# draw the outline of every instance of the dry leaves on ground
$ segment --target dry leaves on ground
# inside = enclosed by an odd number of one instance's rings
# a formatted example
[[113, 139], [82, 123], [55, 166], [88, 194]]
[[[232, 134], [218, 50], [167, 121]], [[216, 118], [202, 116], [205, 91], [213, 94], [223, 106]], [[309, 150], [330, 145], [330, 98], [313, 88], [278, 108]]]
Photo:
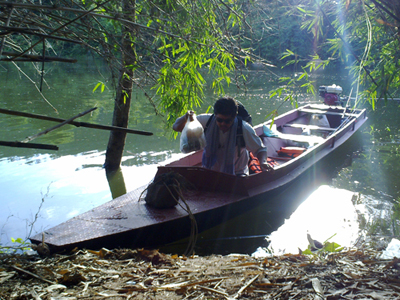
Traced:
[[41, 259], [37, 256], [17, 255], [3, 255], [0, 265], [0, 299], [46, 299], [61, 300], [84, 299], [398, 299], [400, 295], [400, 260], [383, 261], [376, 258], [379, 253], [372, 251], [351, 250], [324, 256], [286, 255], [258, 259], [245, 255], [233, 255], [223, 256], [215, 255], [203, 257], [186, 257], [162, 254], [155, 250], [110, 250], [103, 249], [99, 251], [82, 250], [70, 255], [56, 255]]

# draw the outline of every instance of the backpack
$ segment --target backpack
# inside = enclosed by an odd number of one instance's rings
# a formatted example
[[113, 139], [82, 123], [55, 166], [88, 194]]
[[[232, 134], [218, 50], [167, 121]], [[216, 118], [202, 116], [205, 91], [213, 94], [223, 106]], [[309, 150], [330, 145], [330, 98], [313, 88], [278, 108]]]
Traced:
[[246, 109], [243, 104], [238, 101], [237, 100], [238, 104], [238, 112], [237, 116], [248, 123], [252, 126], [252, 118], [248, 111]]
[[[246, 121], [248, 123], [252, 126], [252, 118], [251, 116], [246, 109], [243, 104], [238, 101], [238, 112], [237, 116], [238, 120], [237, 135], [236, 140], [236, 144], [238, 147], [238, 151], [240, 151], [240, 148], [244, 148], [246, 146], [244, 141], [242, 125], [242, 120]], [[204, 129], [204, 133], [205, 133], [211, 121], [214, 116], [214, 114], [213, 113], [207, 122], [206, 125]]]

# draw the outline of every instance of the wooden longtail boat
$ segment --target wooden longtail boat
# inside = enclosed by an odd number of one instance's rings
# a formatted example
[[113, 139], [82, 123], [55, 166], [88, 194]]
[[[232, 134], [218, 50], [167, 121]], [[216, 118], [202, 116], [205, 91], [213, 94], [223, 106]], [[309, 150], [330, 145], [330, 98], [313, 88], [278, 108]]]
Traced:
[[[336, 106], [318, 105], [310, 104], [291, 111], [264, 123], [254, 127], [257, 134], [261, 137], [268, 149], [268, 158], [275, 161], [274, 171], [254, 174], [244, 177], [235, 176], [206, 169], [201, 166], [202, 151], [192, 152], [180, 159], [163, 166], [159, 166], [156, 176], [172, 172], [182, 177], [196, 187], [192, 189], [182, 190], [182, 195], [196, 221], [199, 231], [212, 227], [264, 202], [278, 192], [348, 140], [367, 120], [365, 109], [353, 109]], [[44, 231], [44, 240], [53, 250], [70, 249], [77, 246], [94, 249], [104, 247], [108, 248], [125, 247], [156, 247], [189, 236], [191, 229], [191, 220], [184, 205], [165, 209], [150, 208], [144, 201], [138, 201], [146, 185], [117, 198], [52, 228]], [[300, 155], [293, 157], [281, 150], [302, 150]], [[42, 243], [42, 233], [30, 239], [34, 243]]]

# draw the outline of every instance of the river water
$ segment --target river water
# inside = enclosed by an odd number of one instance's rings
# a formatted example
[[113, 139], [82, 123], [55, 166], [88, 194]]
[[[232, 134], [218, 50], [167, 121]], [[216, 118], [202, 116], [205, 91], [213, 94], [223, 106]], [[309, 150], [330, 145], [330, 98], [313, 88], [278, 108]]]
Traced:
[[[242, 252], [251, 253], [255, 251], [293, 252], [307, 247], [306, 232], [322, 241], [329, 239], [344, 246], [352, 246], [361, 235], [361, 241], [380, 245], [392, 237], [398, 235], [399, 225], [399, 139], [399, 102], [389, 101], [386, 105], [380, 100], [375, 111], [370, 110], [368, 104], [361, 104], [369, 109], [369, 120], [359, 132], [335, 154], [322, 162], [289, 189], [266, 206], [259, 208], [199, 235], [197, 252], [202, 254]], [[149, 183], [156, 172], [157, 164], [179, 157], [179, 139], [174, 140], [164, 128], [163, 119], [155, 115], [142, 90], [138, 89], [134, 93], [129, 127], [133, 129], [151, 131], [153, 136], [128, 135], [121, 171], [114, 181], [108, 181], [103, 167], [109, 132], [67, 125], [37, 138], [32, 142], [59, 145], [58, 151], [15, 148], [0, 146], [0, 244], [11, 245], [11, 238], [26, 238], [93, 208], [137, 187]], [[93, 107], [98, 107], [94, 112], [78, 119], [82, 121], [107, 125], [111, 124], [113, 108], [113, 89], [106, 80], [107, 68], [93, 60], [76, 64], [53, 64], [48, 66], [43, 87], [43, 98], [38, 92], [34, 84], [11, 64], [0, 64], [0, 108], [39, 114], [67, 119]], [[269, 99], [268, 92], [279, 84], [273, 74], [267, 71], [249, 71], [247, 89], [239, 89], [235, 86], [228, 88], [227, 93], [241, 101], [252, 114], [254, 124], [264, 121], [265, 114], [279, 106], [279, 114], [292, 107], [278, 98]], [[0, 141], [20, 141], [55, 125], [51, 122], [1, 114], [0, 119]], [[315, 86], [334, 84], [342, 85], [345, 94], [351, 89], [351, 82], [345, 74], [326, 72], [315, 76]], [[39, 86], [40, 80], [31, 64], [24, 64], [21, 69]], [[206, 102], [197, 112], [202, 113], [217, 97], [208, 93]], [[92, 91], [99, 81], [107, 83], [104, 92]], [[299, 98], [299, 104], [317, 100], [310, 95]], [[177, 244], [172, 247], [164, 247], [164, 251], [177, 251]]]

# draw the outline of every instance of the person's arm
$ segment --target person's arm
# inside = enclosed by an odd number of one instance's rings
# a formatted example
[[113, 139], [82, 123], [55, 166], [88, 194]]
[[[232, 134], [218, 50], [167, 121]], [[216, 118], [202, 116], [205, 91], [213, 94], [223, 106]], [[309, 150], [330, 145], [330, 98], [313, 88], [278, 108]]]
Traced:
[[192, 115], [195, 113], [192, 111], [188, 111], [186, 114], [176, 119], [176, 120], [172, 127], [173, 130], [178, 132], [182, 132], [190, 115]]
[[274, 169], [268, 164], [267, 159], [267, 149], [263, 143], [261, 139], [256, 133], [251, 125], [246, 122], [243, 122], [242, 127], [243, 125], [243, 137], [244, 135], [247, 150], [251, 151], [255, 154], [259, 161], [262, 169], [265, 171], [270, 171]]
[[260, 151], [257, 153], [257, 157], [260, 163], [261, 168], [265, 171], [270, 171], [274, 169], [268, 164], [267, 159], [267, 151]]

